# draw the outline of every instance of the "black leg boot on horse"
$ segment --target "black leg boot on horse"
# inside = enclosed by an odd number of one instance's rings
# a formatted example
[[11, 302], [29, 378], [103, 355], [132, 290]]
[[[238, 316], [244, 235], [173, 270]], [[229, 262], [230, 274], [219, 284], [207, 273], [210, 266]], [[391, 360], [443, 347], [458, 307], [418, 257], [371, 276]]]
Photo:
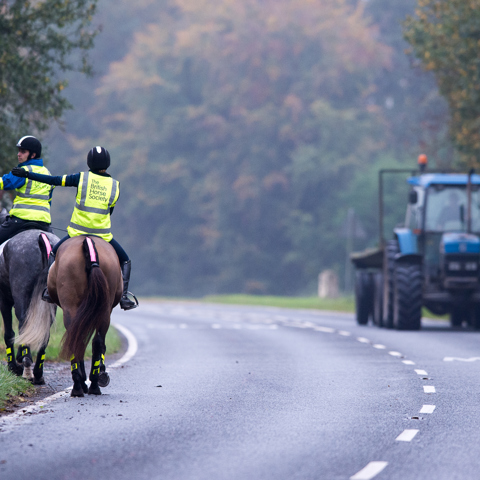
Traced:
[[99, 387], [108, 385], [109, 381], [108, 373], [105, 372], [104, 356], [103, 352], [105, 348], [105, 344], [100, 332], [97, 332], [92, 342], [92, 360], [91, 369], [89, 377], [91, 384], [88, 390], [88, 394], [101, 395], [101, 391]]
[[[42, 300], [48, 303], [52, 304], [54, 303], [51, 299], [48, 292], [48, 286], [46, 285], [42, 295]], [[53, 251], [51, 251], [48, 260], [48, 270], [52, 266], [55, 260], [55, 255]], [[48, 280], [48, 275], [47, 278]]]
[[8, 370], [12, 372], [14, 374], [20, 377], [23, 373], [23, 365], [19, 365], [16, 361], [15, 357], [14, 356], [14, 343], [12, 342], [8, 342], [6, 348], [7, 360]]
[[16, 359], [18, 363], [23, 365], [23, 373], [22, 377], [32, 382], [33, 383], [34, 376], [33, 371], [33, 360], [30, 347], [25, 345], [21, 345], [18, 349]]
[[75, 357], [71, 357], [71, 369], [72, 379], [74, 383], [73, 388], [71, 392], [71, 397], [83, 397], [88, 391], [88, 387], [86, 384], [86, 374], [83, 360], [77, 363]]
[[[122, 296], [120, 300], [120, 307], [124, 310], [130, 310], [136, 308], [138, 305], [138, 301], [132, 293], [128, 291], [128, 287], [130, 278], [131, 268], [131, 261], [129, 260], [121, 264], [122, 277], [123, 279], [123, 291]], [[128, 298], [128, 294], [133, 295], [135, 302]]]

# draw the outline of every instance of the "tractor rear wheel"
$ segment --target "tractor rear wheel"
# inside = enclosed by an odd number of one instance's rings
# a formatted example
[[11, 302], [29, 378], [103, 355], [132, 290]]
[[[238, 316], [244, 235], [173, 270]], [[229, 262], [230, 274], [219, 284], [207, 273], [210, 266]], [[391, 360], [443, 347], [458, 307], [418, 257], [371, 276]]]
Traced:
[[366, 325], [373, 308], [373, 281], [372, 274], [364, 270], [357, 270], [355, 277], [355, 295], [356, 317], [357, 323], [360, 325]]
[[394, 274], [394, 307], [393, 318], [394, 327], [399, 330], [419, 330], [421, 326], [422, 300], [422, 273], [420, 265], [412, 264], [396, 264]]

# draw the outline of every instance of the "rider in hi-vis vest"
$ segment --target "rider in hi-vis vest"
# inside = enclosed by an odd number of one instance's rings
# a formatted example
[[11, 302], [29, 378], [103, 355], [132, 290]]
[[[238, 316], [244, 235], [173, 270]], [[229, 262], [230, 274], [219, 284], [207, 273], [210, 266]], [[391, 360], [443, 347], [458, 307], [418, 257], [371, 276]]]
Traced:
[[[87, 156], [87, 163], [90, 169], [88, 172], [81, 172], [76, 174], [59, 176], [48, 176], [26, 171], [20, 168], [13, 169], [12, 174], [20, 176], [24, 176], [35, 181], [57, 186], [77, 186], [77, 192], [74, 210], [69, 224], [67, 228], [68, 234], [56, 244], [49, 258], [49, 264], [53, 264], [57, 250], [61, 244], [69, 238], [81, 235], [92, 235], [100, 237], [111, 244], [118, 255], [123, 277], [123, 293], [120, 302], [120, 307], [125, 310], [136, 308], [137, 304], [128, 298], [128, 287], [131, 269], [131, 261], [122, 247], [113, 237], [111, 230], [111, 215], [120, 194], [120, 183], [105, 172], [110, 165], [110, 156], [108, 151], [102, 147], [98, 146], [91, 149]], [[47, 288], [42, 298], [46, 301], [51, 302]]]
[[[28, 229], [39, 229], [51, 233], [51, 226], [50, 205], [53, 187], [42, 183], [16, 176], [10, 172], [0, 177], [0, 190], [16, 190], [16, 195], [12, 207], [6, 219], [0, 226], [0, 245], [21, 231]], [[38, 173], [48, 177], [50, 173], [44, 165], [41, 156], [42, 146], [38, 139], [32, 136], [24, 136], [17, 142], [18, 152], [17, 156], [19, 164], [17, 168], [27, 172]]]

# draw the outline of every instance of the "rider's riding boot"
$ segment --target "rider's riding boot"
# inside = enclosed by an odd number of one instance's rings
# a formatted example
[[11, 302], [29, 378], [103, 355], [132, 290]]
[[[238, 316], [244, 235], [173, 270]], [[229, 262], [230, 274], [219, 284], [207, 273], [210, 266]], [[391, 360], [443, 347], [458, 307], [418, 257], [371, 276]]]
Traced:
[[[138, 300], [136, 303], [128, 298], [127, 293], [128, 295], [128, 286], [130, 278], [131, 266], [131, 261], [129, 260], [121, 264], [121, 268], [123, 280], [123, 291], [122, 296], [120, 300], [120, 307], [124, 310], [128, 310], [136, 308], [138, 305]], [[134, 297], [136, 301], [136, 297], [134, 296]]]
[[[42, 295], [42, 300], [48, 303], [54, 304], [52, 303], [54, 303], [51, 299], [48, 292], [48, 288], [46, 285]], [[52, 252], [51, 252], [48, 259], [48, 270], [52, 266], [55, 260], [55, 254]]]

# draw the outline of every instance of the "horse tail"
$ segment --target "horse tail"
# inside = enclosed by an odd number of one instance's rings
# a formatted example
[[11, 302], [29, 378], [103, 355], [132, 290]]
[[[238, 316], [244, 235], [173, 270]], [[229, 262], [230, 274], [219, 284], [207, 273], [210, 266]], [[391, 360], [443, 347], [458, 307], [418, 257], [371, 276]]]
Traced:
[[35, 282], [31, 300], [26, 315], [22, 330], [16, 339], [16, 343], [25, 345], [29, 345], [32, 350], [38, 350], [48, 344], [50, 333], [50, 329], [55, 321], [56, 311], [56, 305], [49, 304], [41, 300], [44, 289], [47, 283], [48, 273], [48, 257], [52, 249], [49, 239], [44, 233], [39, 235], [38, 241], [41, 253], [42, 265], [42, 269]]
[[87, 291], [80, 305], [74, 318], [72, 318], [62, 340], [61, 356], [65, 358], [70, 359], [73, 355], [77, 358], [83, 358], [86, 347], [95, 332], [102, 324], [105, 320], [105, 313], [108, 313], [111, 306], [109, 302], [109, 287], [105, 276], [103, 272], [99, 267], [99, 260], [97, 251], [94, 242], [90, 237], [86, 237], [83, 243], [83, 251], [85, 259], [87, 278]]

